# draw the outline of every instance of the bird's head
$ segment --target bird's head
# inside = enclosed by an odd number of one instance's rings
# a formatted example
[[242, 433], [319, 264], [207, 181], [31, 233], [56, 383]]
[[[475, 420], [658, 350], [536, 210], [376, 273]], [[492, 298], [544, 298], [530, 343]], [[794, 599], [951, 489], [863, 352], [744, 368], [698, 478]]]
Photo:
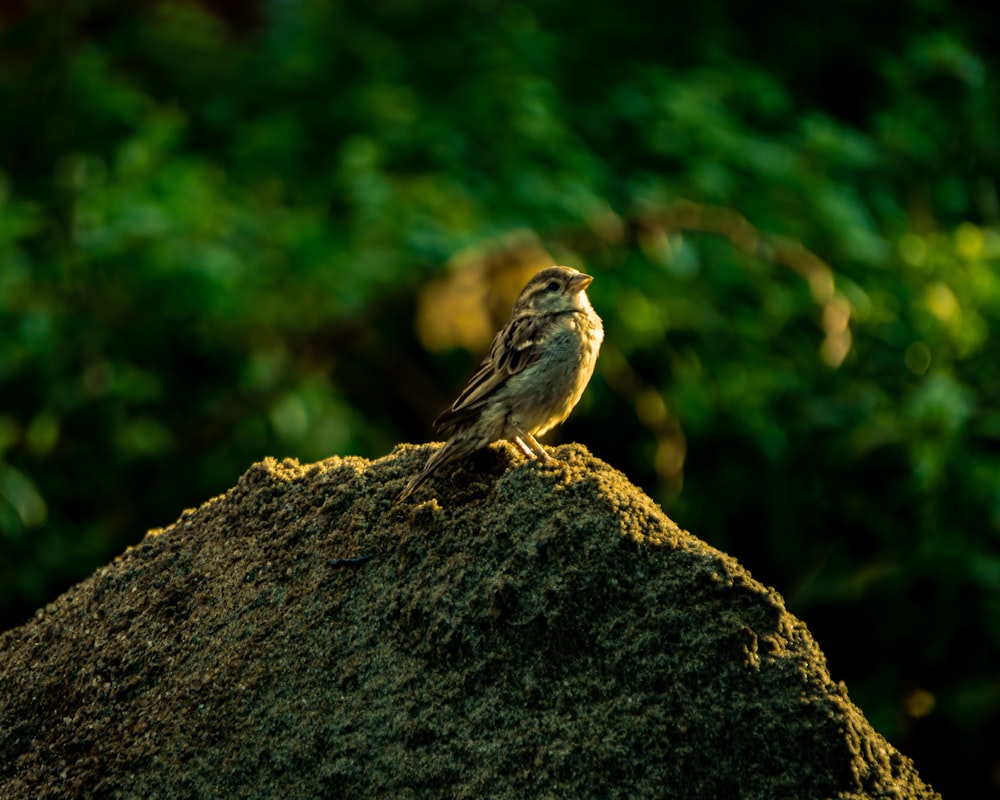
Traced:
[[536, 313], [547, 314], [589, 309], [590, 305], [585, 293], [593, 278], [572, 268], [563, 266], [553, 266], [541, 270], [529, 281], [520, 294], [514, 306], [515, 313], [529, 310]]

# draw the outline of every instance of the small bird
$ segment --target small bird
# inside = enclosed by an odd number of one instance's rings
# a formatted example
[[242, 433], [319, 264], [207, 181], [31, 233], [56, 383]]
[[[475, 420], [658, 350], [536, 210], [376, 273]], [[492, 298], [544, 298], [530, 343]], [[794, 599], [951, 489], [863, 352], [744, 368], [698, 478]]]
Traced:
[[594, 278], [564, 265], [542, 269], [527, 283], [514, 304], [509, 320], [495, 337], [486, 358], [454, 403], [432, 423], [436, 432], [448, 438], [445, 444], [431, 455], [421, 472], [412, 478], [395, 500], [396, 504], [414, 493], [438, 468], [500, 439], [513, 440], [528, 457], [547, 462], [551, 458], [536, 438], [565, 420], [578, 402], [593, 373], [604, 334], [602, 323], [584, 292]]

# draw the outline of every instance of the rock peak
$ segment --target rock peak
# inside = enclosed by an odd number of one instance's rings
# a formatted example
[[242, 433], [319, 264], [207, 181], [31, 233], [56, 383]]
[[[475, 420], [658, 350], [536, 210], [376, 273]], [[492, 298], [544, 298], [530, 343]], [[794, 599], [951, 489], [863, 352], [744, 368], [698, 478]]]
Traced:
[[501, 442], [438, 474], [417, 495], [394, 507], [391, 501], [435, 445], [401, 446], [383, 459], [336, 458], [310, 465], [269, 459], [253, 466], [230, 491], [154, 532], [0, 640], [0, 797], [529, 797], [620, 798], [935, 797], [906, 758], [879, 736], [828, 673], [822, 654], [803, 624], [786, 611], [780, 595], [756, 582], [736, 561], [680, 529], [622, 475], [574, 444], [555, 448], [552, 466], [526, 462], [514, 448]]

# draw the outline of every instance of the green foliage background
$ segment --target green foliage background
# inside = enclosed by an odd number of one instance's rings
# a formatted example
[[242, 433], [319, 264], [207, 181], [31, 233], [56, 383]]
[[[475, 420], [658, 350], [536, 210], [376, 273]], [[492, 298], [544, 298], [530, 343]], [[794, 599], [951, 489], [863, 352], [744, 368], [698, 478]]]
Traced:
[[0, 11], [0, 602], [7, 628], [157, 526], [232, 485], [249, 464], [267, 454], [313, 460], [339, 453], [379, 457], [399, 441], [428, 439], [429, 421], [468, 377], [480, 353], [428, 353], [414, 331], [417, 297], [456, 254], [529, 229], [554, 257], [595, 274], [591, 298], [606, 323], [607, 345], [588, 396], [559, 436], [579, 440], [653, 494], [682, 526], [734, 555], [785, 595], [873, 723], [947, 796], [1000, 797], [1000, 353], [991, 333], [1000, 318], [1000, 31], [989, 11], [937, 0], [815, 5], [709, 0], [697, 4], [542, 2], [159, 2], [94, 1], [60, 4], [21, 2]]

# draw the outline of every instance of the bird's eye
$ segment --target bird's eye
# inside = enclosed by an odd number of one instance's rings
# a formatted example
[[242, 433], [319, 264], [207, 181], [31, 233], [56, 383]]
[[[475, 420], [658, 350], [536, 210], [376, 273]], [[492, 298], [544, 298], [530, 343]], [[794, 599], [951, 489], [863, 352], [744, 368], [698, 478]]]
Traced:
[[558, 282], [554, 280], [550, 280], [545, 286], [544, 288], [546, 292], [553, 292], [557, 291], [560, 287]]

